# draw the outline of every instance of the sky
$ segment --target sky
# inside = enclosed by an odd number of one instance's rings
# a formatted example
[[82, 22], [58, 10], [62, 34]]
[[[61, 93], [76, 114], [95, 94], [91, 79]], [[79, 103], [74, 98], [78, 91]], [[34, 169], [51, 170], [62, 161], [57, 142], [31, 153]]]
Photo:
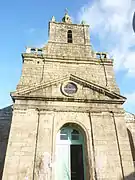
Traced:
[[54, 14], [57, 22], [61, 21], [67, 7], [70, 16], [72, 17], [73, 23], [79, 23], [84, 19], [90, 26], [90, 31], [91, 43], [95, 51], [105, 51], [109, 53], [110, 57], [114, 59], [114, 69], [117, 83], [120, 89], [121, 95], [127, 97], [127, 101], [124, 105], [125, 110], [132, 113], [135, 113], [135, 34], [132, 27], [132, 19], [135, 8], [135, 0], [73, 0], [75, 1], [67, 0], [50, 1], [44, 0], [25, 0], [21, 1], [15, 0], [10, 1], [8, 0], [0, 1], [0, 72], [0, 109], [12, 104], [10, 92], [14, 91], [19, 81], [21, 75], [22, 63], [21, 53], [25, 52], [25, 46], [36, 47], [41, 47], [48, 41], [48, 22]]

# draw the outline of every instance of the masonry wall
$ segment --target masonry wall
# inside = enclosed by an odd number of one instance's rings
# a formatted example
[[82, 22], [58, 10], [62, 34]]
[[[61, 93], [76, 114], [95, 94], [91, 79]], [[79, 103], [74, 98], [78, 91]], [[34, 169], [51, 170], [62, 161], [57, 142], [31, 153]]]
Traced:
[[[125, 122], [123, 117], [123, 113], [114, 113], [110, 112], [105, 109], [101, 112], [97, 110], [97, 112], [85, 112], [87, 108], [85, 106], [85, 111], [80, 111], [81, 106], [79, 103], [79, 110], [73, 111], [70, 109], [72, 105], [74, 107], [75, 103], [67, 104], [66, 106], [67, 111], [62, 111], [62, 104], [56, 103], [59, 104], [60, 110], [59, 110], [54, 106], [55, 110], [46, 112], [46, 111], [41, 110], [39, 130], [38, 139], [37, 157], [40, 161], [43, 156], [45, 152], [50, 158], [51, 168], [48, 163], [48, 172], [49, 176], [52, 172], [52, 176], [54, 177], [55, 167], [55, 155], [56, 139], [56, 135], [59, 130], [64, 124], [68, 123], [72, 123], [82, 127], [87, 137], [86, 137], [88, 152], [86, 159], [89, 159], [87, 170], [87, 174], [86, 175], [89, 180], [90, 176], [97, 177], [97, 179], [103, 179], [114, 180], [118, 179], [121, 180], [133, 172], [134, 172], [133, 163], [131, 155], [130, 146], [127, 133], [125, 126]], [[44, 142], [44, 137], [47, 137], [45, 144]], [[93, 142], [94, 147], [91, 146]], [[71, 104], [70, 108], [67, 108]], [[114, 107], [109, 107], [112, 109]], [[114, 111], [119, 111], [115, 109]]]
[[[33, 179], [33, 175], [38, 180], [39, 176], [46, 176], [54, 178], [55, 166], [55, 155], [56, 135], [59, 129], [66, 123], [73, 123], [82, 128], [86, 136], [86, 140], [87, 144], [88, 152], [86, 159], [89, 159], [87, 173], [87, 179], [90, 179], [90, 175], [99, 179], [110, 179], [114, 180], [118, 179], [121, 180], [130, 174], [134, 171], [133, 167], [132, 160], [128, 138], [127, 132], [123, 115], [124, 113], [121, 105], [115, 105], [83, 103], [66, 102], [24, 101], [17, 101], [14, 107], [13, 123], [12, 123], [6, 159], [3, 180], [5, 180], [9, 177], [15, 180], [21, 180], [27, 177], [29, 179]], [[42, 164], [44, 159], [45, 159], [46, 165]], [[46, 168], [44, 173], [44, 167]]]
[[[135, 138], [134, 134], [135, 128], [133, 119], [126, 118], [126, 122], [122, 114], [116, 114], [122, 110], [119, 105], [115, 106], [101, 105], [96, 106], [97, 113], [92, 111], [94, 111], [94, 107], [93, 105], [85, 107], [82, 105], [79, 106], [80, 113], [70, 112], [65, 112], [72, 110], [72, 102], [65, 106], [62, 102], [62, 108], [64, 112], [59, 112], [61, 109], [61, 105], [58, 106], [59, 103], [53, 103], [50, 102], [45, 110], [40, 111], [40, 120], [38, 132], [38, 136], [35, 171], [35, 179], [37, 178], [40, 171], [40, 167], [39, 165], [44, 155], [47, 157], [49, 157], [53, 167], [55, 163], [55, 140], [57, 132], [62, 126], [65, 123], [69, 122], [69, 118], [74, 123], [83, 123], [86, 127], [90, 137], [90, 143], [89, 152], [91, 157], [93, 153], [92, 144], [92, 136], [91, 132], [93, 132], [93, 139], [95, 154], [95, 163], [97, 167], [96, 175], [102, 178], [107, 177], [108, 175], [102, 172], [108, 172], [110, 178], [110, 174], [112, 174], [112, 178], [117, 178], [122, 177], [121, 165], [124, 168], [123, 172], [126, 177], [132, 178], [132, 164], [131, 165], [132, 158], [134, 159], [134, 146]], [[11, 173], [9, 169], [7, 175], [12, 175], [11, 177], [18, 179], [25, 176], [31, 177], [33, 173], [33, 170], [29, 171], [29, 168], [33, 168], [34, 164], [32, 158], [36, 144], [35, 135], [33, 136], [31, 130], [33, 129], [32, 125], [34, 125], [34, 129], [37, 129], [37, 123], [35, 126], [33, 123], [34, 121], [31, 113], [35, 112], [36, 118], [38, 115], [38, 110], [24, 110], [28, 104], [36, 105], [40, 103], [22, 102], [21, 109], [17, 110], [21, 105], [16, 106], [16, 110], [13, 112], [17, 113], [20, 120], [21, 121], [17, 121], [18, 127], [16, 123], [11, 131], [15, 130], [13, 134], [12, 132], [12, 137], [15, 136], [14, 143], [10, 143], [9, 147], [14, 149], [9, 153], [11, 160], [9, 166], [6, 168], [11, 168]], [[8, 139], [9, 132], [11, 123], [12, 111], [11, 106], [0, 111], [0, 139], [1, 137], [0, 146], [0, 156], [1, 164], [0, 169], [2, 174]], [[21, 154], [23, 161], [26, 157], [26, 164], [28, 159], [32, 164], [28, 164], [26, 168], [24, 164], [21, 165], [19, 162], [19, 158]], [[90, 157], [90, 160], [92, 164], [91, 174], [92, 174], [94, 178], [94, 158]], [[129, 143], [125, 129], [126, 126], [130, 132], [129, 136], [130, 144]], [[25, 134], [22, 130], [18, 129], [19, 127], [29, 128], [29, 133], [26, 129]], [[48, 173], [54, 175], [54, 169], [51, 169], [49, 165]], [[17, 168], [23, 172], [17, 175], [15, 174], [16, 168]], [[32, 143], [34, 147], [30, 148], [29, 137], [30, 139], [32, 135]], [[53, 110], [55, 105], [57, 104], [57, 110], [55, 113]], [[26, 116], [26, 113], [30, 115], [24, 120], [24, 116]], [[100, 112], [102, 108], [108, 112]], [[45, 105], [41, 102], [39, 108]], [[78, 108], [74, 106], [74, 111], [77, 111]], [[19, 143], [15, 143], [15, 139], [18, 139]], [[110, 113], [110, 110], [113, 110], [114, 114]], [[132, 156], [131, 158], [130, 154], [131, 149], [132, 151]], [[112, 159], [110, 165], [109, 163], [110, 159]], [[92, 110], [88, 113], [89, 108]], [[20, 135], [16, 133], [20, 131]], [[114, 174], [114, 170], [118, 171]], [[26, 124], [30, 125], [26, 127]], [[14, 163], [12, 168], [12, 163]], [[31, 107], [32, 109], [35, 107]], [[16, 131], [16, 127], [18, 130]]]
[[88, 59], [88, 60], [80, 58], [78, 60], [74, 58], [72, 59], [67, 57], [63, 58], [57, 57], [53, 58], [45, 56], [44, 57], [35, 55], [24, 54], [24, 60], [22, 72], [22, 77], [21, 75], [20, 81], [18, 85], [18, 89], [32, 86], [33, 84], [37, 84], [43, 82], [48, 82], [51, 80], [55, 80], [56, 78], [60, 78], [66, 75], [72, 74], [77, 76], [88, 81], [90, 81], [94, 82], [94, 83], [107, 88], [114, 92], [119, 93], [119, 89], [116, 83], [113, 70], [113, 65], [111, 60], [104, 60], [104, 62], [100, 62], [102, 61], [98, 59]]
[[123, 169], [123, 173], [125, 176], [129, 175], [129, 171], [133, 170], [134, 173], [133, 162], [131, 151], [129, 140], [128, 134], [127, 132], [126, 123], [124, 119], [124, 114], [121, 115], [120, 113], [115, 113], [115, 117], [117, 129], [119, 143], [121, 154], [122, 163]]
[[27, 178], [32, 180], [33, 178], [34, 156], [35, 158], [35, 147], [37, 131], [38, 114], [36, 110], [37, 109], [29, 109], [25, 110], [21, 109], [14, 109], [13, 114], [12, 122], [9, 139], [7, 150], [6, 158], [5, 161], [5, 165], [3, 175], [3, 179], [6, 180], [8, 179], [13, 180], [20, 180], [25, 179]]
[[[73, 44], [84, 45], [90, 45], [89, 27], [89, 25], [69, 24], [62, 23], [50, 22], [49, 25], [49, 42], [60, 43], [61, 43], [61, 46], [59, 46], [59, 50], [60, 52], [60, 47], [64, 44], [68, 44], [67, 41], [67, 34], [68, 30], [71, 30], [72, 31], [73, 39]], [[74, 55], [76, 56], [78, 55], [76, 54]], [[75, 54], [71, 54], [73, 55]]]
[[[23, 60], [22, 74], [18, 85], [17, 89], [28, 87], [45, 81], [45, 82], [71, 74], [75, 75], [86, 80], [91, 81], [108, 89], [117, 93], [119, 93], [119, 89], [116, 83], [113, 70], [113, 63], [112, 59], [109, 59], [107, 54], [104, 56], [97, 57], [96, 52], [93, 51], [91, 46], [89, 32], [89, 26], [80, 24], [68, 24], [64, 23], [50, 22], [49, 25], [49, 39], [47, 44], [42, 48], [41, 47], [42, 52], [41, 54], [35, 53], [30, 52], [22, 54]], [[67, 43], [67, 34], [68, 30], [72, 30], [73, 43]]]

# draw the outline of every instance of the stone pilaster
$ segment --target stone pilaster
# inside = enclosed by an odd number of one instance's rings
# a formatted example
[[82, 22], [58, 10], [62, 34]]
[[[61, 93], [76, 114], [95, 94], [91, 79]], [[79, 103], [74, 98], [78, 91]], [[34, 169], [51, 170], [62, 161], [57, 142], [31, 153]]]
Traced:
[[35, 151], [36, 139], [38, 120], [38, 111], [34, 109], [21, 110], [17, 109], [13, 111], [13, 116], [8, 145], [6, 157], [5, 161], [5, 165], [3, 175], [3, 179], [1, 180], [21, 180], [27, 178], [31, 180], [32, 178], [33, 180], [33, 171], [34, 163]]

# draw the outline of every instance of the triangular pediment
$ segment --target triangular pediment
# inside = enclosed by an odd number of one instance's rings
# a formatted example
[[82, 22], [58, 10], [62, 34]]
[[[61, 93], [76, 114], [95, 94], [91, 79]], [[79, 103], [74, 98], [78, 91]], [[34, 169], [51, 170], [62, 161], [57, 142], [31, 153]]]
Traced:
[[[118, 94], [107, 89], [92, 82], [89, 82], [74, 75], [70, 75], [62, 78], [55, 79], [51, 81], [47, 82], [43, 82], [39, 84], [35, 84], [29, 88], [24, 88], [18, 91], [11, 93], [11, 96], [15, 99], [20, 97], [21, 99], [25, 98], [42, 99], [53, 99], [58, 100], [63, 98], [64, 99], [72, 99], [87, 102], [92, 101], [118, 101], [123, 102], [127, 99], [126, 98]], [[77, 89], [75, 93], [72, 94], [71, 91], [68, 95], [67, 91], [65, 94], [63, 86], [67, 86], [65, 85], [69, 83], [71, 83], [75, 85]]]

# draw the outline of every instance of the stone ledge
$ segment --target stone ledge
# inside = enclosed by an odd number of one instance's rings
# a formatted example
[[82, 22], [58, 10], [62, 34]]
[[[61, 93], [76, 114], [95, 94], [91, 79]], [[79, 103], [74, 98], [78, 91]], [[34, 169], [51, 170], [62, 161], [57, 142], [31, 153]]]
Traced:
[[69, 62], [72, 63], [72, 62], [75, 63], [73, 62], [80, 63], [86, 62], [89, 63], [93, 63], [91, 64], [95, 63], [99, 65], [99, 63], [102, 64], [113, 65], [113, 59], [102, 59], [102, 60], [97, 58], [89, 57], [76, 57], [70, 56], [72, 57], [66, 56], [53, 55], [41, 54], [43, 55], [28, 53], [22, 53], [22, 57], [24, 60], [24, 57], [26, 61], [29, 60], [27, 61], [31, 61], [33, 60], [28, 58], [31, 58], [42, 59], [46, 61], [55, 62], [61, 62], [66, 63], [64, 62], [69, 63]]
[[87, 99], [83, 99], [67, 98], [57, 98], [59, 97], [53, 98], [48, 97], [36, 96], [30, 96], [22, 95], [24, 96], [20, 95], [15, 95], [11, 98], [13, 98], [13, 100], [30, 100], [45, 101], [51, 101], [66, 102], [76, 102], [89, 103], [93, 103], [108, 104], [123, 104], [125, 101], [122, 99], [105, 100]]
[[54, 22], [50, 21], [49, 24], [51, 23], [64, 25], [65, 26], [78, 26], [76, 27], [80, 26], [85, 27], [83, 26], [89, 27], [89, 25], [87, 24], [76, 24], [72, 23], [70, 24], [66, 24], [63, 22]]

